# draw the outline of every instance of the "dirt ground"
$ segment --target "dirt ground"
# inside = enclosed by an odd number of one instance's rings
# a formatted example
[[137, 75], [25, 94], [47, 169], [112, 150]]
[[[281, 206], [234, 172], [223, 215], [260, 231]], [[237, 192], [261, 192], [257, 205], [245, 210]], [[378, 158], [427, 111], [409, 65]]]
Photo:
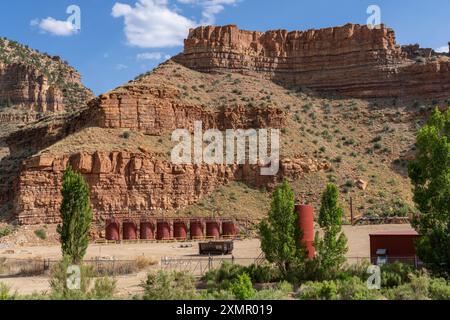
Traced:
[[[91, 259], [98, 257], [113, 258], [120, 260], [134, 259], [141, 255], [159, 261], [164, 258], [189, 258], [198, 257], [198, 244], [193, 242], [185, 243], [156, 243], [93, 245], [89, 246], [86, 258]], [[368, 257], [370, 248], [369, 233], [380, 231], [388, 231], [411, 230], [410, 225], [374, 225], [372, 226], [343, 226], [344, 231], [348, 238], [349, 251], [347, 254], [347, 258]], [[10, 247], [6, 250], [0, 248], [0, 257], [21, 259], [39, 257], [54, 260], [61, 258], [60, 247], [56, 245], [46, 246]], [[37, 277], [20, 277], [4, 278], [0, 277], [0, 281], [10, 286], [11, 290], [21, 294], [30, 294], [49, 290], [49, 280], [47, 276]], [[235, 240], [233, 255], [237, 261], [250, 262], [261, 254], [259, 239]], [[116, 277], [118, 296], [127, 297], [140, 293], [141, 289], [139, 286], [146, 276], [146, 272], [141, 272], [137, 274]], [[153, 266], [154, 270], [161, 266]], [[356, 260], [350, 258], [350, 262]]]

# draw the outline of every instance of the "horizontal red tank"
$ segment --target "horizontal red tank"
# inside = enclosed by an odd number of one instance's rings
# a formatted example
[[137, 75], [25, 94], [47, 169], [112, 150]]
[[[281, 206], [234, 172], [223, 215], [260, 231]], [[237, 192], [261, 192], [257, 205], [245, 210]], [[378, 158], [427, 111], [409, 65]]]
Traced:
[[174, 221], [173, 227], [174, 237], [175, 240], [186, 240], [187, 238], [187, 226], [185, 222], [183, 221]]
[[106, 225], [105, 236], [106, 240], [111, 241], [119, 241], [120, 239], [120, 225], [117, 221], [111, 220], [112, 221], [108, 221]]
[[155, 238], [155, 225], [153, 222], [145, 221], [140, 223], [140, 239], [145, 240], [154, 240]]
[[135, 222], [128, 221], [123, 223], [123, 240], [136, 240], [137, 238], [137, 227]]
[[218, 239], [220, 238], [220, 225], [218, 221], [214, 220], [210, 220], [206, 222], [206, 236], [207, 238]]
[[237, 235], [237, 231], [236, 224], [232, 221], [223, 221], [222, 224], [222, 235], [226, 238], [232, 238], [236, 236]]
[[295, 211], [298, 215], [298, 228], [302, 231], [303, 235], [302, 239], [299, 239], [301, 244], [307, 249], [309, 259], [310, 258], [314, 258], [315, 254], [315, 249], [313, 245], [315, 235], [314, 234], [314, 208], [310, 205], [295, 205]]
[[157, 224], [157, 230], [156, 239], [159, 240], [169, 240], [171, 239], [171, 235], [170, 230], [171, 232], [171, 226], [169, 221], [164, 221], [158, 221]]
[[204, 237], [204, 226], [203, 222], [199, 219], [194, 219], [190, 221], [190, 237], [192, 240], [203, 239]]

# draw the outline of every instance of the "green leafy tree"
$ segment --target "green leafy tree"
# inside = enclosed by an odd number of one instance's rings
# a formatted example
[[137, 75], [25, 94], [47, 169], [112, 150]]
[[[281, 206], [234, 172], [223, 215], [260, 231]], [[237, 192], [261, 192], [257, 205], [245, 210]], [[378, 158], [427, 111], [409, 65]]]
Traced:
[[89, 233], [93, 216], [90, 203], [89, 186], [81, 175], [73, 171], [69, 166], [64, 173], [63, 179], [62, 190], [63, 201], [60, 210], [62, 221], [62, 225], [58, 225], [57, 230], [60, 236], [63, 256], [69, 256], [72, 264], [80, 264], [82, 261], [87, 249], [89, 241]]
[[284, 278], [290, 277], [306, 258], [306, 250], [299, 245], [299, 240], [301, 235], [298, 226], [297, 228], [298, 217], [294, 210], [295, 202], [294, 193], [288, 182], [284, 181], [281, 185], [278, 186], [274, 192], [270, 211], [267, 219], [263, 220], [259, 227], [261, 242], [261, 248], [264, 253], [267, 260], [271, 263], [275, 263]]
[[437, 272], [445, 271], [449, 275], [450, 263], [450, 141], [450, 108], [443, 112], [436, 108], [432, 114], [428, 122], [419, 132], [417, 136], [417, 158], [409, 164], [409, 176], [413, 185], [413, 198], [419, 212], [414, 215], [413, 225], [421, 236], [417, 243], [417, 252], [422, 261], [426, 263], [431, 270]]
[[316, 265], [317, 275], [320, 278], [334, 277], [341, 269], [346, 260], [345, 255], [348, 251], [347, 244], [347, 239], [345, 235], [342, 231], [343, 208], [339, 202], [339, 191], [335, 184], [328, 184], [322, 196], [319, 218], [319, 224], [324, 233], [322, 239], [317, 232], [314, 245], [317, 253], [314, 261]]

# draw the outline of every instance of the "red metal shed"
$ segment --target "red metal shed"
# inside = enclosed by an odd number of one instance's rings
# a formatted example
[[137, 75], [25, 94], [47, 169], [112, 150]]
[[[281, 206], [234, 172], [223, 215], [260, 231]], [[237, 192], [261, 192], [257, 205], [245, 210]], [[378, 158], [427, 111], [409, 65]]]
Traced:
[[415, 230], [406, 230], [404, 231], [393, 231], [379, 232], [370, 234], [370, 254], [372, 263], [379, 264], [387, 263], [395, 261], [399, 261], [405, 263], [417, 264], [418, 263], [415, 246], [415, 242], [420, 236]]

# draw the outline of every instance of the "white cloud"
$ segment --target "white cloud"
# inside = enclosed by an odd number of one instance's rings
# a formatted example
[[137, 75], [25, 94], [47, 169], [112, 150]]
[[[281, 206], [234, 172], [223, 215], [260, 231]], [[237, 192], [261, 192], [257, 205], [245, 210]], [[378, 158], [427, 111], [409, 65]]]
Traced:
[[448, 46], [443, 46], [436, 49], [435, 50], [436, 52], [441, 53], [449, 53], [449, 46], [447, 45]]
[[200, 24], [206, 24], [211, 25], [215, 23], [215, 16], [221, 12], [225, 9], [224, 5], [232, 5], [236, 4], [239, 0], [176, 0], [180, 3], [185, 4], [190, 4], [200, 6], [202, 9], [202, 19]]
[[162, 58], [163, 54], [159, 52], [147, 52], [143, 53], [137, 54], [137, 59], [140, 60], [159, 60]]
[[129, 44], [144, 48], [172, 47], [181, 45], [189, 29], [195, 26], [195, 22], [169, 9], [167, 0], [139, 0], [134, 7], [120, 3], [115, 3], [112, 12], [113, 17], [124, 17], [125, 26], [124, 30]]
[[127, 66], [123, 64], [117, 64], [115, 68], [117, 70], [121, 71], [129, 68], [127, 67], [129, 66]]
[[112, 16], [116, 18], [124, 17], [124, 30], [128, 43], [131, 45], [143, 48], [156, 48], [181, 46], [188, 33], [189, 29], [202, 24], [214, 24], [216, 15], [225, 9], [225, 5], [233, 5], [240, 0], [172, 0], [181, 4], [199, 7], [201, 11], [202, 19], [198, 22], [190, 18], [183, 16], [178, 9], [169, 7], [169, 0], [137, 0], [137, 2], [132, 6], [118, 2], [115, 3], [112, 9]]
[[73, 35], [77, 33], [77, 29], [75, 28], [73, 24], [68, 21], [57, 20], [51, 17], [46, 18], [41, 20], [37, 19], [32, 20], [30, 23], [31, 26], [39, 27], [41, 31], [45, 33], [49, 33], [58, 36], [69, 36]]

